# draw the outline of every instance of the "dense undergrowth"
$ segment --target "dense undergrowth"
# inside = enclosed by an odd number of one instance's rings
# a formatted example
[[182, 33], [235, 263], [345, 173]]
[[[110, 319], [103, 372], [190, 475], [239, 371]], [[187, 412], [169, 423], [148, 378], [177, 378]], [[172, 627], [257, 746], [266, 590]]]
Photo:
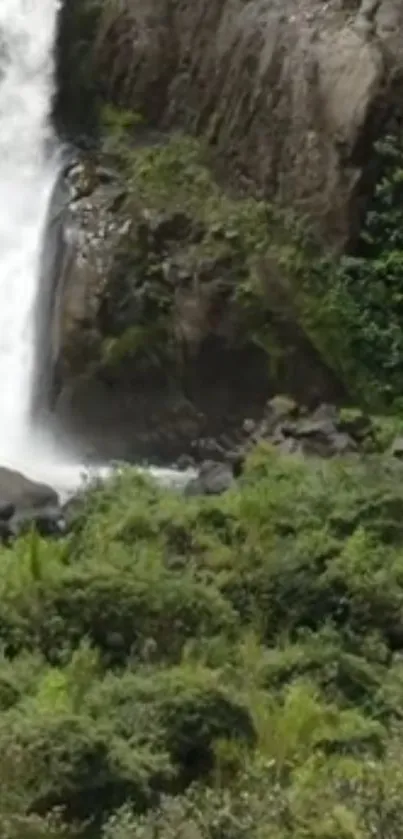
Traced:
[[0, 750], [0, 831], [4, 839], [44, 839], [77, 835], [122, 839], [158, 837], [317, 839], [394, 839], [402, 835], [403, 775], [401, 765], [403, 698], [403, 494], [400, 467], [377, 457], [327, 462], [286, 459], [264, 447], [255, 451], [238, 486], [220, 498], [187, 498], [162, 490], [130, 470], [76, 504], [71, 535], [58, 543], [42, 541], [32, 533], [2, 553], [0, 587]]

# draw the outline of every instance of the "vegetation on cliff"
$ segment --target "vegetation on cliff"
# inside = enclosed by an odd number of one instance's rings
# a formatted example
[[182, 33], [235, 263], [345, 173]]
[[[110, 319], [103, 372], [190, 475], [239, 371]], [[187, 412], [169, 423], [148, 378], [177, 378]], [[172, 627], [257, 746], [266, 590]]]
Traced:
[[[401, 222], [402, 154], [398, 137], [387, 137], [376, 146], [379, 174], [372, 201], [364, 220], [358, 247], [351, 255], [329, 255], [315, 242], [307, 219], [299, 219], [291, 211], [258, 199], [228, 193], [213, 176], [211, 155], [200, 141], [178, 134], [154, 144], [135, 146], [137, 115], [107, 107], [102, 112], [104, 154], [124, 172], [126, 196], [118, 211], [131, 222], [116, 251], [107, 302], [109, 324], [117, 334], [105, 342], [105, 362], [123, 358], [130, 350], [132, 340], [136, 352], [146, 347], [149, 359], [161, 365], [167, 358], [176, 363], [186, 349], [181, 343], [185, 317], [177, 304], [180, 293], [201, 288], [199, 315], [208, 300], [204, 323], [195, 333], [197, 345], [217, 321], [230, 342], [253, 343], [267, 355], [268, 374], [275, 386], [286, 381], [292, 357], [311, 345], [344, 386], [350, 398], [377, 410], [398, 408], [403, 360], [401, 284], [402, 253]], [[197, 348], [187, 347], [189, 355], [197, 353]]]
[[399, 839], [403, 828], [401, 810], [402, 681], [403, 613], [401, 467], [379, 458], [323, 462], [284, 457], [267, 448], [255, 450], [237, 487], [218, 498], [182, 498], [129, 471], [75, 503], [72, 531], [66, 539], [47, 543], [32, 533], [2, 552], [1, 597], [0, 723], [1, 767], [0, 830], [5, 839], [103, 836], [107, 839], [188, 835], [205, 839], [275, 836], [279, 839], [369, 839], [376, 836]]
[[399, 411], [401, 407], [401, 384], [403, 369], [403, 275], [402, 200], [403, 170], [403, 155], [401, 142], [397, 136], [387, 136], [373, 149], [379, 172], [372, 201], [364, 219], [358, 247], [353, 254], [341, 256], [337, 259], [326, 256], [307, 263], [302, 296], [302, 311], [308, 329], [318, 347], [346, 384], [351, 396], [374, 408], [385, 407]]
[[[108, 327], [119, 335], [105, 344], [106, 359], [116, 360], [130, 351], [132, 338], [134, 351], [143, 350], [160, 363], [169, 360], [169, 347], [178, 361], [181, 353], [194, 354], [198, 346], [214, 327], [214, 321], [232, 321], [232, 344], [251, 342], [267, 350], [269, 363], [278, 364], [288, 347], [281, 347], [270, 299], [266, 292], [261, 262], [267, 256], [272, 245], [277, 244], [282, 220], [281, 213], [262, 201], [232, 198], [216, 182], [210, 169], [208, 150], [197, 140], [178, 134], [157, 144], [133, 149], [128, 124], [137, 122], [136, 115], [107, 108], [102, 111], [102, 121], [106, 128], [103, 143], [103, 152], [124, 174], [126, 195], [118, 211], [130, 222], [115, 251], [108, 294]], [[199, 296], [200, 313], [205, 308], [204, 324], [193, 329], [196, 348], [186, 345], [186, 322], [181, 322], [180, 299], [181, 292], [186, 296], [193, 285], [193, 297]], [[158, 338], [162, 352], [158, 353]]]
[[[245, 80], [245, 97], [239, 107], [239, 126], [233, 124], [231, 106], [221, 112], [214, 92], [205, 104], [200, 120], [190, 118], [188, 99], [172, 123], [166, 98], [169, 86], [174, 112], [178, 111], [177, 86], [183, 84], [197, 102], [191, 72], [183, 80], [179, 71], [191, 58], [182, 48], [194, 35], [184, 6], [151, 4], [147, 14], [138, 3], [92, 0], [82, 3], [73, 0], [63, 8], [59, 52], [59, 112], [75, 138], [84, 131], [108, 146], [116, 139], [116, 129], [129, 126], [131, 109], [138, 107], [150, 127], [182, 126], [202, 136], [202, 141], [173, 139], [166, 147], [140, 148], [134, 131], [120, 131], [120, 158], [131, 159], [132, 208], [171, 213], [188, 211], [188, 235], [182, 230], [173, 248], [187, 274], [197, 273], [204, 259], [215, 258], [224, 287], [217, 296], [226, 306], [234, 288], [251, 318], [249, 337], [267, 353], [275, 390], [293, 363], [292, 358], [305, 356], [300, 347], [313, 344], [323, 361], [343, 384], [351, 397], [378, 409], [390, 408], [399, 399], [403, 352], [400, 276], [402, 259], [401, 210], [402, 157], [399, 114], [390, 122], [389, 112], [378, 116], [375, 77], [379, 82], [375, 43], [368, 46], [354, 30], [353, 19], [372, 19], [370, 8], [348, 4], [341, 15], [339, 4], [310, 2], [312, 22], [326, 41], [331, 20], [341, 29], [329, 45], [357, 67], [356, 55], [361, 54], [362, 73], [344, 102], [338, 100], [338, 64], [333, 70], [329, 93], [343, 132], [358, 131], [357, 148], [337, 147], [338, 130], [328, 133], [314, 123], [297, 140], [305, 149], [317, 134], [323, 137], [323, 146], [306, 163], [314, 190], [322, 163], [337, 157], [338, 172], [329, 173], [337, 199], [360, 220], [351, 236], [354, 247], [348, 257], [329, 255], [313, 243], [307, 219], [296, 220], [293, 206], [274, 210], [272, 182], [287, 176], [263, 122], [251, 131], [258, 149], [268, 143], [267, 178], [258, 188], [261, 199], [228, 197], [225, 186], [219, 188], [207, 165], [218, 156], [205, 155], [205, 143], [219, 150], [218, 161], [227, 174], [231, 156], [238, 157], [237, 134], [249, 111], [256, 112], [252, 75]], [[152, 323], [159, 304], [164, 314], [148, 345], [157, 344], [152, 361], [161, 364], [160, 344], [172, 350], [172, 332], [165, 316], [172, 303], [172, 289], [167, 282], [165, 254], [154, 254], [154, 241], [147, 241], [140, 256], [148, 295], [154, 299], [146, 319]], [[276, 79], [281, 65], [271, 67], [271, 75], [258, 83], [274, 89], [290, 112], [290, 133], [303, 123], [287, 98], [287, 67], [284, 81]], [[272, 30], [277, 31], [286, 56], [288, 48], [307, 74], [310, 63], [292, 39], [292, 23], [279, 22], [273, 11]], [[141, 329], [129, 332], [109, 356], [116, 358], [133, 343], [138, 350], [148, 333], [146, 323]], [[198, 12], [206, 28], [221, 20], [219, 3], [208, 16], [201, 1]], [[218, 75], [227, 73], [215, 51], [223, 46], [219, 37], [206, 57], [207, 68], [214, 59]], [[311, 89], [309, 104], [315, 121], [321, 87], [306, 84], [300, 95]], [[302, 188], [305, 174], [300, 170], [296, 154], [290, 194]], [[126, 262], [139, 253], [135, 230], [127, 241]], [[326, 71], [312, 46], [316, 69], [327, 87]], [[274, 104], [273, 119], [278, 136], [286, 136], [284, 130]], [[370, 125], [361, 124], [361, 98], [367, 103]], [[354, 192], [343, 193], [343, 186], [354, 172]], [[253, 13], [244, 23], [253, 44]], [[106, 107], [112, 117], [107, 126], [102, 119]], [[357, 114], [356, 124], [349, 127], [349, 112]], [[254, 167], [251, 153], [242, 168]], [[249, 196], [254, 192], [254, 182], [247, 179]], [[247, 136], [254, 120], [244, 122]], [[228, 146], [226, 155], [222, 145], [221, 130]], [[395, 136], [388, 136], [388, 124], [393, 124]], [[234, 20], [242, 11], [242, 4], [234, 10]], [[209, 75], [201, 78], [209, 91]], [[355, 92], [360, 106], [352, 108]], [[233, 179], [238, 188], [246, 179]], [[299, 371], [295, 378], [310, 379]], [[205, 230], [197, 232], [201, 219]], [[337, 20], [331, 17], [337, 5]], [[230, 103], [233, 91], [226, 90]], [[309, 221], [318, 221], [314, 212]], [[394, 113], [394, 98], [389, 111]]]

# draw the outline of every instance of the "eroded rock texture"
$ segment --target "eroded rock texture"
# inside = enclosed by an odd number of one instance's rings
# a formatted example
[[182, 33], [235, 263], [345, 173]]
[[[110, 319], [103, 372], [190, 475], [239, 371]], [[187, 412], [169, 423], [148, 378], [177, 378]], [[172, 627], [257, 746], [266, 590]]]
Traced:
[[[59, 46], [60, 112], [64, 127], [77, 132], [77, 113], [102, 101], [142, 114], [149, 128], [165, 134], [176, 128], [207, 141], [219, 180], [238, 194], [274, 201], [309, 219], [325, 247], [337, 252], [354, 244], [378, 174], [372, 145], [388, 131], [400, 132], [403, 79], [403, 5], [397, 0], [184, 0], [130, 0], [120, 3], [100, 2], [98, 8], [72, 1], [64, 7]], [[200, 436], [236, 430], [248, 416], [257, 418], [267, 398], [279, 389], [314, 407], [320, 400], [343, 398], [343, 388], [314, 349], [296, 315], [292, 294], [269, 259], [260, 268], [274, 346], [268, 349], [246, 335], [236, 295], [245, 275], [234, 241], [210, 255], [193, 247], [205, 235], [198, 227], [199, 221], [181, 204], [158, 211], [145, 200], [130, 215], [125, 205], [127, 189], [123, 179], [107, 172], [90, 154], [73, 208], [78, 235], [75, 261], [66, 283], [62, 303], [61, 353], [58, 366], [61, 389], [56, 411], [82, 433], [89, 431], [98, 448], [116, 456], [161, 454], [171, 457], [188, 448]], [[111, 365], [108, 346], [139, 326], [150, 353], [125, 352]], [[166, 295], [169, 300], [169, 330], [143, 303], [151, 288], [151, 296]], [[115, 261], [123, 242], [132, 263]], [[170, 352], [161, 365], [161, 344]], [[277, 347], [281, 346], [281, 363], [278, 367]], [[122, 305], [129, 291], [130, 305]]]
[[105, 3], [94, 46], [92, 71], [97, 80], [97, 92], [122, 105], [130, 106], [146, 115], [151, 122], [168, 128], [175, 125], [208, 138], [225, 169], [235, 174], [239, 183], [271, 198], [275, 196], [314, 217], [327, 241], [340, 245], [355, 234], [363, 202], [371, 181], [372, 142], [389, 120], [399, 114], [403, 73], [403, 8], [399, 0], [283, 0], [128, 0], [122, 4]]

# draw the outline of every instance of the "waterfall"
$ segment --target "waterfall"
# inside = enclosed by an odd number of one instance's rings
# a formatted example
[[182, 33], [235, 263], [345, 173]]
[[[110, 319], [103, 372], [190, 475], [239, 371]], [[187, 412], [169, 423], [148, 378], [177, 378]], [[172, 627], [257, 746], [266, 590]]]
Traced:
[[[51, 361], [43, 356], [49, 352], [52, 312], [49, 283], [55, 279], [45, 275], [57, 244], [50, 240], [49, 213], [61, 166], [61, 154], [51, 123], [55, 71], [54, 52], [56, 47], [59, 0], [0, 0], [0, 465], [17, 469], [29, 477], [51, 483], [62, 495], [68, 494], [78, 487], [86, 470], [75, 455], [57, 442], [50, 430], [33, 421], [33, 405], [37, 406]], [[153, 470], [160, 480], [171, 483], [173, 479], [171, 470]], [[111, 469], [98, 467], [98, 474], [108, 474]], [[58, 260], [54, 259], [54, 271], [58, 270]]]
[[1, 0], [0, 5], [0, 463], [19, 462], [29, 446], [35, 358], [35, 316], [43, 236], [51, 192], [58, 174], [58, 152], [50, 121], [54, 78], [53, 53], [57, 26], [58, 0]]

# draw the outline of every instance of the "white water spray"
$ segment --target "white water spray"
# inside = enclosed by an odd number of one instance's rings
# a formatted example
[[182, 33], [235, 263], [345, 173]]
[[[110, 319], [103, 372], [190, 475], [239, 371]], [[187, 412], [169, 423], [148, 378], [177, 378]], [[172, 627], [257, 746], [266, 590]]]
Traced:
[[[0, 465], [18, 469], [31, 478], [48, 482], [64, 494], [73, 491], [81, 482], [84, 468], [75, 458], [60, 450], [46, 429], [34, 429], [31, 419], [31, 407], [35, 377], [36, 346], [36, 311], [41, 273], [40, 264], [48, 207], [59, 170], [59, 159], [57, 143], [52, 130], [50, 118], [54, 85], [54, 53], [60, 0], [0, 0]], [[171, 482], [174, 474], [169, 470], [155, 470], [156, 475], [164, 482]]]
[[50, 126], [50, 113], [53, 90], [53, 47], [55, 42], [58, 6], [57, 0], [1, 0], [0, 5], [0, 463], [20, 462], [30, 436], [30, 415], [35, 355], [35, 305], [37, 297], [42, 242], [50, 194], [58, 173], [56, 146]]

